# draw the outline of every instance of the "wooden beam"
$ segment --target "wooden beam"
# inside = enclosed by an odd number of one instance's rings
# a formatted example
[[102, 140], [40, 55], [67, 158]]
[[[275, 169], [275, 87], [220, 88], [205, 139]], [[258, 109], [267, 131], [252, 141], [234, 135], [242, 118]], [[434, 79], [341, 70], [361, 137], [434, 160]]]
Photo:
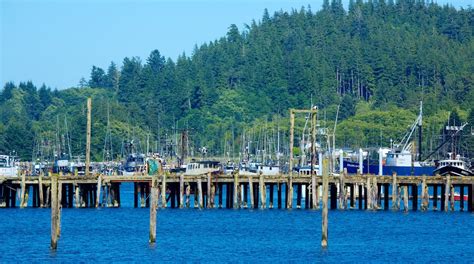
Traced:
[[86, 142], [86, 156], [85, 167], [86, 165], [85, 172], [85, 176], [89, 176], [90, 172], [90, 155], [91, 135], [91, 107], [92, 107], [91, 103], [91, 99], [90, 96], [87, 100], [87, 123]]

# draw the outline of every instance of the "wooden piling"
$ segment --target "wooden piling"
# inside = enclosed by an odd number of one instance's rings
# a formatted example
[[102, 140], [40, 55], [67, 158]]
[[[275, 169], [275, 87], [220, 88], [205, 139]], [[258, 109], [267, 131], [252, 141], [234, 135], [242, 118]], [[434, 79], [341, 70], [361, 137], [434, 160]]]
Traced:
[[156, 226], [158, 195], [158, 180], [156, 175], [152, 176], [151, 193], [150, 201], [151, 199], [150, 208], [150, 226], [149, 243], [152, 244], [156, 242]]
[[347, 170], [345, 170], [339, 174], [339, 209], [346, 209], [347, 205], [346, 195], [345, 180], [345, 175], [347, 172]]
[[264, 178], [262, 172], [260, 172], [259, 175], [259, 184], [260, 202], [260, 207], [261, 209], [265, 209], [266, 207], [266, 187], [264, 182]]
[[427, 176], [423, 175], [422, 182], [422, 198], [421, 196], [422, 201], [421, 206], [421, 210], [424, 211], [428, 210], [429, 204], [429, 199], [428, 186], [426, 182], [426, 177]]
[[189, 183], [187, 183], [186, 188], [186, 207], [189, 208], [190, 206], [190, 198], [191, 188]]
[[166, 208], [167, 204], [166, 195], [167, 186], [166, 188], [166, 175], [164, 172], [162, 175], [162, 179], [161, 196], [162, 204], [162, 208]]
[[399, 197], [398, 191], [397, 174], [394, 172], [392, 175], [392, 208], [393, 210], [397, 210], [401, 209], [399, 208], [398, 195]]
[[102, 179], [101, 175], [99, 175], [98, 178], [97, 185], [96, 196], [95, 207], [98, 208], [101, 204], [100, 198], [101, 198]]
[[213, 203], [211, 197], [211, 191], [212, 177], [210, 172], [208, 172], [207, 175], [207, 190], [206, 188], [207, 198], [206, 200], [207, 204], [207, 208], [211, 208]]
[[58, 205], [59, 205], [58, 200], [58, 176], [54, 174], [51, 178], [51, 241], [50, 246], [52, 250], [56, 250], [57, 248], [57, 243], [58, 237], [57, 233], [58, 215], [59, 210]]
[[313, 209], [317, 209], [318, 205], [317, 207], [318, 198], [317, 189], [316, 175], [313, 173], [312, 172], [311, 181], [311, 200], [312, 204], [311, 208]]
[[199, 177], [197, 181], [198, 195], [198, 203], [199, 209], [202, 209], [203, 207], [203, 201], [202, 184], [202, 179]]
[[445, 192], [444, 201], [444, 211], [448, 211], [449, 209], [449, 200], [451, 188], [451, 176], [449, 175], [447, 175], [446, 178]]
[[371, 183], [371, 199], [372, 209], [375, 210], [379, 209], [379, 201], [378, 203], [379, 197], [378, 199], [379, 195], [378, 194], [379, 190], [376, 176], [372, 176]]
[[76, 208], [77, 208], [81, 207], [80, 196], [80, 188], [78, 183], [73, 184], [75, 185], [75, 200]]
[[329, 186], [328, 185], [329, 177], [328, 172], [329, 174], [328, 167], [328, 160], [324, 158], [323, 163], [323, 169], [322, 167], [323, 175], [323, 195], [322, 206], [323, 204], [322, 213], [322, 234], [321, 245], [323, 248], [327, 247], [328, 243], [328, 190]]
[[433, 210], [437, 210], [438, 198], [438, 186], [439, 185], [435, 184], [433, 186]]
[[90, 170], [90, 155], [91, 135], [91, 108], [92, 108], [91, 104], [92, 102], [90, 96], [87, 100], [87, 122], [86, 141], [86, 149], [85, 172], [85, 176], [89, 176]]
[[407, 212], [408, 212], [409, 208], [409, 204], [408, 201], [409, 197], [408, 190], [408, 186], [404, 185], [403, 188], [404, 197], [403, 195], [404, 207], [404, 211]]
[[26, 207], [25, 198], [25, 191], [26, 187], [25, 180], [26, 174], [23, 172], [21, 172], [21, 185], [20, 208], [22, 208]]
[[291, 172], [288, 179], [287, 188], [287, 204], [287, 208], [290, 209], [294, 206], [292, 206], [293, 198], [293, 180]]
[[372, 192], [371, 177], [368, 175], [367, 174], [366, 181], [366, 190], [365, 194], [366, 204], [366, 209], [372, 210]]
[[235, 209], [239, 208], [239, 198], [240, 194], [239, 189], [239, 174], [235, 171], [233, 171], [232, 174], [234, 182], [233, 189], [233, 208]]

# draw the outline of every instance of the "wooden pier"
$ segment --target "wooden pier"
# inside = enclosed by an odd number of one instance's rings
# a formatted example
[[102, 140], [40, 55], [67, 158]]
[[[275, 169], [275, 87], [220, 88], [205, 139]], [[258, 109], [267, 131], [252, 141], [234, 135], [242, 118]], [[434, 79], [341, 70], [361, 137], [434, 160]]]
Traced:
[[[88, 176], [65, 176], [61, 175], [45, 176], [36, 176], [0, 177], [0, 207], [10, 208], [19, 207], [49, 207], [55, 202], [52, 193], [59, 192], [59, 208], [121, 207], [120, 187], [122, 183], [133, 183], [133, 207], [150, 207], [150, 197], [155, 195], [158, 207], [183, 208], [261, 208], [284, 208], [319, 209], [323, 198], [323, 177], [314, 175], [285, 175], [273, 176], [240, 174], [236, 172], [230, 175], [217, 174], [193, 175], [174, 174], [123, 176], [92, 175]], [[406, 211], [429, 210], [452, 211], [456, 209], [473, 212], [474, 202], [474, 177], [438, 176], [399, 176], [351, 175], [343, 174], [341, 175], [328, 175], [328, 209], [389, 210], [402, 210]], [[154, 178], [156, 182], [156, 193], [152, 193]], [[57, 188], [53, 185], [56, 177], [58, 182]]]

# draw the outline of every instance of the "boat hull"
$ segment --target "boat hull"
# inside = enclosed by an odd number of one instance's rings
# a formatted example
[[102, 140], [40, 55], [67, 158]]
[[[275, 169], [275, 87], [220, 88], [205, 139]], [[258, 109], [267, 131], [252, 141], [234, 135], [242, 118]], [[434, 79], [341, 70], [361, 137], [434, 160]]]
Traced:
[[[415, 176], [430, 175], [434, 175], [435, 166], [413, 166], [415, 167], [407, 166], [388, 166], [384, 165], [383, 168], [382, 175], [391, 175], [394, 173], [401, 176], [409, 176], [413, 175]], [[349, 174], [354, 174], [358, 173], [359, 163], [345, 160], [343, 164]], [[379, 175], [379, 165], [373, 164], [368, 165], [363, 163], [363, 174], [374, 174]]]

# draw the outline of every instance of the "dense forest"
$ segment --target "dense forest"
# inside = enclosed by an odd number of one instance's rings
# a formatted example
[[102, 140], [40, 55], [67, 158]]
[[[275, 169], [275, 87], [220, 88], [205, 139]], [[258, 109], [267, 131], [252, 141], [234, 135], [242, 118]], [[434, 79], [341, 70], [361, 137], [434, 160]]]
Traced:
[[104, 160], [104, 148], [113, 149], [109, 154], [115, 157], [121, 153], [123, 141], [135, 138], [154, 151], [160, 151], [177, 141], [175, 134], [185, 130], [189, 132], [189, 142], [195, 150], [204, 146], [213, 154], [220, 155], [225, 149], [240, 153], [243, 133], [257, 137], [281, 131], [282, 142], [288, 135], [288, 108], [310, 108], [313, 104], [320, 109], [318, 117], [322, 125], [333, 127], [337, 113], [336, 147], [364, 147], [389, 146], [390, 139], [399, 140], [418, 115], [419, 101], [423, 99], [424, 133], [423, 152], [436, 148], [443, 126], [451, 115], [451, 124], [469, 121], [464, 133], [465, 139], [462, 151], [474, 157], [474, 140], [470, 136], [474, 123], [474, 12], [472, 8], [458, 9], [417, 0], [389, 0], [351, 1], [346, 11], [339, 0], [325, 2], [319, 11], [312, 11], [310, 6], [297, 10], [276, 12], [272, 15], [265, 9], [261, 19], [239, 28], [235, 25], [230, 25], [226, 36], [194, 48], [191, 55], [183, 54], [173, 61], [154, 49], [144, 61], [137, 57], [125, 57], [120, 66], [112, 62], [107, 68], [92, 66], [90, 77], [81, 79], [77, 87], [54, 91], [45, 85], [38, 87], [30, 82], [5, 84], [0, 97], [0, 153], [16, 152], [23, 160], [31, 160], [41, 153], [53, 153], [58, 146], [74, 155], [83, 155], [85, 147], [86, 111], [86, 97], [93, 97], [92, 153], [95, 160]]

